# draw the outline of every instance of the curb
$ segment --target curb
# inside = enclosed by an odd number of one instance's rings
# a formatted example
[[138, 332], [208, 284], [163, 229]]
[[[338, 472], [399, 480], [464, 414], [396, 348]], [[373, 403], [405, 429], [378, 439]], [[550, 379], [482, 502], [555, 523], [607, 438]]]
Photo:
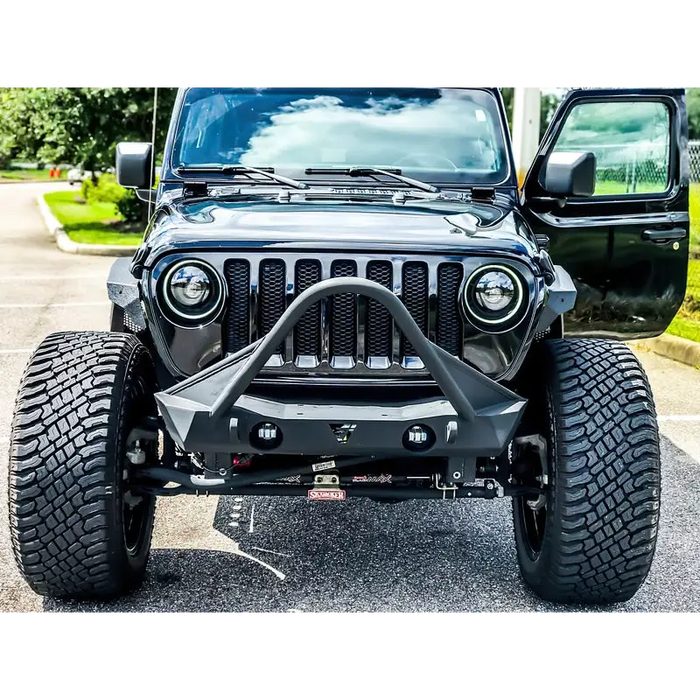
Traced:
[[59, 249], [66, 253], [73, 254], [118, 257], [132, 256], [139, 246], [106, 245], [77, 243], [67, 235], [58, 219], [54, 216], [42, 195], [37, 195], [36, 202], [50, 235], [54, 238]]
[[58, 230], [63, 231], [62, 226], [58, 220], [51, 211], [42, 194], [35, 197], [40, 213], [42, 216], [49, 233], [53, 238], [57, 238]]
[[668, 334], [664, 334], [656, 338], [634, 341], [628, 343], [634, 348], [650, 351], [654, 353], [665, 357], [700, 369], [700, 343], [692, 341], [679, 337]]

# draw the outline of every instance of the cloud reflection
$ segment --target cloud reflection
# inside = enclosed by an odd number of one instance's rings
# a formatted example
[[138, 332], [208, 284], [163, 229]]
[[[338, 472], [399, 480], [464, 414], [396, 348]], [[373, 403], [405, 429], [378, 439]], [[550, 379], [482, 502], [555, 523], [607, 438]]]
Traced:
[[499, 169], [498, 147], [494, 141], [493, 132], [498, 133], [498, 124], [494, 125], [489, 111], [472, 99], [466, 91], [442, 90], [438, 99], [388, 97], [368, 99], [360, 105], [346, 105], [340, 96], [324, 95], [297, 99], [268, 116], [269, 121], [260, 127], [251, 137], [246, 151], [240, 155], [240, 163], [250, 165], [296, 165], [301, 164], [333, 167], [347, 165], [401, 166], [446, 170], [477, 168], [492, 172]]

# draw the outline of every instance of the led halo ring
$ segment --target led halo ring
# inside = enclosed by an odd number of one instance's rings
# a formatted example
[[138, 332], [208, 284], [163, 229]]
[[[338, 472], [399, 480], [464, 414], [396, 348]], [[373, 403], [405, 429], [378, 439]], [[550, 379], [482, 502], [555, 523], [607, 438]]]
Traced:
[[[463, 288], [462, 299], [467, 315], [481, 324], [488, 326], [496, 327], [501, 326], [509, 321], [520, 312], [522, 311], [524, 298], [523, 286], [519, 275], [511, 268], [507, 266], [498, 264], [486, 264], [474, 270], [468, 278]], [[475, 277], [482, 276], [493, 269], [504, 273], [513, 281], [515, 288], [517, 301], [511, 310], [505, 315], [501, 317], [491, 319], [483, 317], [473, 309], [469, 297], [469, 292], [470, 286]], [[511, 329], [510, 328], [502, 329], [498, 328], [495, 332], [504, 332]], [[521, 319], [519, 319], [511, 328], [517, 325]]]
[[[186, 259], [174, 263], [165, 274], [161, 286], [161, 296], [170, 311], [177, 320], [171, 319], [176, 324], [184, 322], [195, 324], [199, 321], [209, 322], [215, 318], [223, 307], [225, 291], [225, 286], [219, 274], [209, 263], [196, 259]], [[207, 310], [201, 313], [193, 314], [184, 313], [181, 309], [174, 305], [171, 299], [170, 284], [171, 279], [176, 271], [187, 266], [198, 267], [209, 275], [212, 286], [218, 287], [218, 294], [215, 298], [215, 302], [209, 306]]]

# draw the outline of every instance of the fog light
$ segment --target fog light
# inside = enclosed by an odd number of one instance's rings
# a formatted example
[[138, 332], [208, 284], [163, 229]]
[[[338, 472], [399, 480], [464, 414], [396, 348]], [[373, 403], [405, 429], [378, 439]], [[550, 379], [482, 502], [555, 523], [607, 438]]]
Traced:
[[420, 426], [414, 426], [408, 429], [408, 442], [414, 444], [421, 445], [427, 442], [429, 437], [427, 431]]
[[431, 428], [421, 425], [414, 425], [407, 429], [404, 434], [403, 442], [405, 447], [411, 450], [418, 451], [427, 449], [433, 445], [435, 440], [435, 435]]
[[263, 423], [258, 429], [258, 439], [265, 441], [276, 441], [278, 432], [277, 426], [271, 423]]
[[250, 440], [251, 444], [261, 449], [272, 449], [280, 445], [282, 441], [282, 431], [278, 426], [270, 422], [264, 422], [256, 425], [251, 431]]

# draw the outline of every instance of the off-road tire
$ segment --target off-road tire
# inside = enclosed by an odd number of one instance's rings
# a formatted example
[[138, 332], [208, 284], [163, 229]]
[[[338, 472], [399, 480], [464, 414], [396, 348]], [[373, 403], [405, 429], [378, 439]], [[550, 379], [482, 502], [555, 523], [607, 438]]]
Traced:
[[133, 335], [99, 332], [68, 332], [49, 335], [32, 356], [22, 378], [17, 399], [11, 433], [9, 499], [11, 541], [17, 565], [32, 589], [42, 595], [73, 598], [110, 597], [129, 591], [142, 581], [147, 563], [153, 526], [155, 498], [140, 502], [138, 523], [124, 516], [124, 476], [127, 437], [140, 418], [152, 410], [155, 387], [153, 363], [148, 351]]
[[655, 549], [660, 509], [660, 452], [656, 413], [647, 377], [635, 355], [624, 344], [604, 340], [562, 339], [543, 343], [537, 374], [531, 373], [540, 386], [531, 398], [531, 411], [539, 411], [541, 431], [547, 439], [549, 490], [539, 551], [532, 546], [523, 515], [528, 507], [525, 498], [514, 499], [514, 519], [517, 554], [522, 576], [534, 592], [545, 600], [563, 603], [610, 604], [629, 600], [637, 591], [649, 573]]

